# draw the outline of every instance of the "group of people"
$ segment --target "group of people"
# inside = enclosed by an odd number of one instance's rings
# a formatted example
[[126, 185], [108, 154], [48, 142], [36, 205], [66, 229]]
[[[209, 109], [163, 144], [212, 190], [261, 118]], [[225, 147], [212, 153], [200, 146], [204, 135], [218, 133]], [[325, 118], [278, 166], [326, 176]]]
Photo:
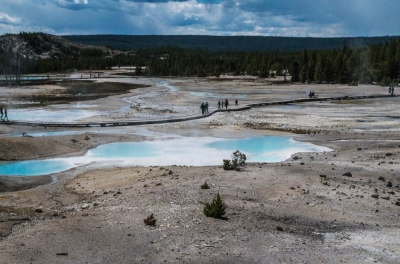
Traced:
[[309, 94], [309, 98], [315, 98], [316, 97], [314, 91], [310, 91]]
[[208, 108], [209, 105], [207, 101], [206, 103], [202, 103], [200, 107], [203, 115], [206, 114], [208, 114], [209, 113]]
[[5, 108], [3, 113], [3, 108], [4, 107], [0, 106], [0, 120], [3, 121], [8, 121], [8, 116], [7, 109]]
[[[228, 100], [226, 98], [224, 102], [224, 100], [218, 101], [218, 109], [223, 109], [225, 105], [226, 110], [229, 104]], [[235, 102], [235, 106], [238, 106], [238, 101], [236, 98]]]
[[218, 109], [223, 109], [224, 107], [224, 105], [227, 110], [229, 103], [227, 99], [226, 98], [224, 102], [224, 100], [218, 101]]
[[389, 95], [393, 96], [394, 94], [394, 87], [389, 87]]
[[[225, 107], [227, 110], [229, 103], [230, 102], [226, 99], [224, 100], [218, 101], [218, 105], [217, 103], [218, 109], [223, 109]], [[203, 115], [206, 114], [210, 113], [209, 112], [208, 108], [209, 106], [208, 102], [204, 103], [202, 103], [200, 107], [201, 110]], [[235, 102], [235, 106], [238, 106], [238, 101], [236, 98]]]

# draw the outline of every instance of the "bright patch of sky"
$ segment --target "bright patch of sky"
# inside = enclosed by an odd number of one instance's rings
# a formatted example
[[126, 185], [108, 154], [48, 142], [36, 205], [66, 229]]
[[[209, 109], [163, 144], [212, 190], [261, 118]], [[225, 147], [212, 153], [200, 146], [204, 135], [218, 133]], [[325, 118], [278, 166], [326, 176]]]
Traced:
[[267, 0], [107, 0], [2, 0], [0, 15], [0, 34], [39, 31], [47, 33], [60, 35], [71, 34], [116, 34], [139, 35], [251, 35], [269, 36], [302, 36], [323, 37], [400, 35], [400, 25], [398, 17], [400, 10], [400, 4], [399, 0]]

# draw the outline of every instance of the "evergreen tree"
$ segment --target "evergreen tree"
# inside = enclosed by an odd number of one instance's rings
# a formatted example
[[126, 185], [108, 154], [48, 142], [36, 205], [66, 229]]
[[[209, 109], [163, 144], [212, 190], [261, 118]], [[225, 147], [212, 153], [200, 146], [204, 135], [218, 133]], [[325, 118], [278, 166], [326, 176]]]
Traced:
[[296, 61], [295, 60], [292, 64], [290, 71], [291, 77], [292, 82], [298, 82], [299, 80], [299, 76], [300, 72], [299, 67], [299, 63]]
[[323, 52], [320, 52], [317, 57], [317, 58], [314, 75], [314, 79], [316, 83], [322, 83], [322, 81], [326, 80], [325, 75], [324, 77], [324, 72], [326, 61], [326, 57], [325, 57]]
[[339, 71], [338, 81], [343, 84], [351, 82], [350, 81], [350, 75], [346, 64], [344, 63], [342, 66], [342, 67]]
[[299, 81], [303, 83], [304, 83], [308, 81], [308, 75], [307, 77], [308, 72], [308, 68], [307, 65], [303, 65], [300, 71], [299, 76]]
[[326, 82], [330, 83], [334, 81], [334, 73], [333, 69], [332, 60], [328, 58], [326, 60], [325, 67], [323, 72], [323, 76], [324, 76]]
[[397, 46], [396, 48], [397, 41], [392, 41], [391, 40], [387, 48], [385, 56], [385, 60], [387, 63], [387, 75], [388, 75], [390, 79], [397, 79], [398, 75], [398, 66], [396, 58], [396, 56]]
[[316, 56], [317, 58], [316, 52], [312, 52], [310, 57], [309, 58], [307, 66], [307, 78], [310, 82], [315, 80], [315, 75], [314, 77], [315, 72], [316, 62]]
[[308, 52], [306, 48], [302, 51], [302, 52], [300, 56], [300, 68], [304, 67], [303, 66], [308, 64]]
[[142, 67], [138, 65], [137, 65], [135, 69], [135, 74], [139, 75], [142, 74]]

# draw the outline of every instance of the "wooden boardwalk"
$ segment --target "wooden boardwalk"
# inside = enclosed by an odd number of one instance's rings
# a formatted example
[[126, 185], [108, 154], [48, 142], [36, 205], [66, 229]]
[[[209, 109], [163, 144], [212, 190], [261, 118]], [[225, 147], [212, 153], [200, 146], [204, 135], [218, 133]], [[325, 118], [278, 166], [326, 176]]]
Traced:
[[329, 97], [307, 98], [303, 98], [288, 100], [266, 102], [249, 104], [243, 107], [236, 108], [222, 109], [215, 110], [208, 114], [183, 117], [179, 118], [174, 118], [153, 120], [133, 121], [117, 121], [95, 122], [83, 123], [85, 122], [39, 122], [17, 121], [0, 121], [0, 125], [8, 125], [29, 126], [36, 127], [34, 126], [49, 127], [102, 127], [125, 126], [130, 126], [168, 123], [189, 121], [208, 117], [216, 113], [221, 112], [241, 111], [250, 109], [253, 107], [261, 107], [273, 105], [281, 105], [297, 103], [308, 102], [320, 101], [337, 100], [348, 100], [367, 99], [382, 98], [395, 97], [388, 95], [370, 95], [364, 96], [349, 96]]

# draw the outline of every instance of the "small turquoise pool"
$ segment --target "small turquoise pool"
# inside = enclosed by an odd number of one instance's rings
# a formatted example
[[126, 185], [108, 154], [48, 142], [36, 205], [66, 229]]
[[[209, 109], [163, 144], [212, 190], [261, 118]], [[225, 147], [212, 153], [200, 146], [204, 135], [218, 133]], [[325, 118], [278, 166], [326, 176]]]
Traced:
[[276, 136], [265, 136], [261, 137], [228, 139], [205, 137], [179, 137], [168, 140], [160, 140], [140, 142], [126, 142], [105, 144], [90, 150], [83, 156], [79, 157], [59, 158], [54, 159], [22, 161], [0, 166], [0, 174], [11, 176], [35, 176], [56, 173], [80, 166], [87, 165], [94, 162], [95, 166], [109, 166], [114, 164], [129, 166], [156, 166], [178, 165], [197, 166], [222, 165], [222, 159], [231, 159], [231, 155], [234, 151], [238, 150], [246, 154], [247, 158], [247, 162], [275, 162], [282, 161], [289, 158], [293, 154], [299, 152], [315, 152], [330, 151], [329, 148], [319, 146], [304, 142], [297, 142], [290, 137]]
[[13, 163], [6, 165], [0, 166], [0, 174], [10, 176], [34, 176], [50, 174], [61, 171], [69, 169], [74, 167], [73, 165], [64, 160], [50, 159], [52, 160], [32, 160]]

